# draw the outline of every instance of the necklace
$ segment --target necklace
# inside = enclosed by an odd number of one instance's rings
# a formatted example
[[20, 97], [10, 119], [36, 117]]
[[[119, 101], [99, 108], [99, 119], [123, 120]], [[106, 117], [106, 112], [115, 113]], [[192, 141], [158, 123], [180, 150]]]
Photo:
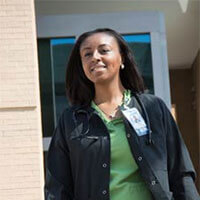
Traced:
[[124, 102], [124, 92], [121, 100], [121, 101], [113, 111], [109, 113], [105, 112], [102, 108], [99, 107], [102, 112], [110, 119], [111, 119], [111, 120], [120, 116], [119, 110], [119, 106], [123, 104]]
[[105, 112], [105, 111], [101, 109], [102, 112], [107, 116], [109, 117], [107, 118], [114, 119], [115, 117], [117, 116], [115, 116], [118, 111], [119, 111], [119, 107], [117, 106], [112, 113], [109, 113], [109, 114]]
[[127, 90], [123, 91], [123, 96], [120, 103], [110, 112], [105, 111], [105, 109], [102, 109], [101, 106], [99, 106], [94, 100], [93, 102], [96, 107], [102, 112], [103, 115], [104, 113], [107, 118], [112, 120], [116, 118], [121, 117], [122, 113], [121, 113], [119, 108], [122, 106], [122, 107], [126, 107], [126, 104], [127, 106], [130, 100], [130, 98], [129, 98], [131, 94], [130, 95], [130, 90]]

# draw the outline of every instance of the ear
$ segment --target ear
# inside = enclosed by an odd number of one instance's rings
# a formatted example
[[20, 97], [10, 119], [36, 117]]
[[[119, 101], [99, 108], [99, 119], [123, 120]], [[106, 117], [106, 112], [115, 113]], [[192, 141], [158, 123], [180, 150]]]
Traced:
[[125, 60], [121, 59], [121, 65], [124, 64], [124, 61]]
[[121, 52], [120, 56], [121, 54], [121, 64], [123, 64], [125, 59], [124, 58], [124, 57]]

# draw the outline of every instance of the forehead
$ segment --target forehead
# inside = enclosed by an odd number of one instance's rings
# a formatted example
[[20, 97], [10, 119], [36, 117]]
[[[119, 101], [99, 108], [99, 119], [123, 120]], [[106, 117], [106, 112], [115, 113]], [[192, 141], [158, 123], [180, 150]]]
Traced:
[[106, 33], [96, 33], [92, 35], [87, 37], [82, 43], [80, 47], [80, 51], [81, 50], [85, 48], [89, 48], [94, 46], [105, 45], [109, 45], [114, 47], [118, 47], [118, 44], [114, 36], [112, 36]]

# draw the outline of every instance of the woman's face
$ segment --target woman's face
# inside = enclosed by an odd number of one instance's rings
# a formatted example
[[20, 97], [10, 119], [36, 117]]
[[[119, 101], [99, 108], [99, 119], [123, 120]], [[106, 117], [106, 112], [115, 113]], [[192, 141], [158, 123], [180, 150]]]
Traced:
[[86, 38], [81, 45], [80, 50], [81, 59], [84, 72], [87, 78], [95, 84], [98, 83], [102, 83], [109, 82], [119, 77], [120, 66], [122, 63], [122, 59], [119, 48], [118, 44], [115, 38], [105, 33], [96, 33]]

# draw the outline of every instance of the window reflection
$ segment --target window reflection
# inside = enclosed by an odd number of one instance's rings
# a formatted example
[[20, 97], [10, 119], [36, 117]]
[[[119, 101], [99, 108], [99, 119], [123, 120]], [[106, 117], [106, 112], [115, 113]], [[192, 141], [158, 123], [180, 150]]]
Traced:
[[154, 93], [153, 80], [152, 62], [151, 51], [150, 35], [148, 34], [135, 34], [133, 35], [123, 35], [123, 37], [132, 51], [134, 55], [137, 65], [142, 76], [144, 80], [146, 86], [149, 92], [153, 94]]
[[66, 66], [72, 49], [75, 42], [75, 38], [67, 38], [63, 39], [52, 39], [51, 42], [52, 59], [53, 75], [54, 88], [55, 92], [54, 91], [55, 98], [54, 96], [55, 102], [55, 107], [56, 121], [58, 120], [62, 112], [68, 105], [67, 98], [66, 100], [65, 83], [65, 76]]

